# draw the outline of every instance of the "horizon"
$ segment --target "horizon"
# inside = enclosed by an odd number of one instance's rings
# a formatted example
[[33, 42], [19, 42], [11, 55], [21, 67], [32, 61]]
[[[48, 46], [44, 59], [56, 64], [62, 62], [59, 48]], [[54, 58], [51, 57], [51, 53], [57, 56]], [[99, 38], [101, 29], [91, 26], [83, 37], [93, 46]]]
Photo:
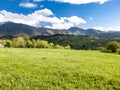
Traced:
[[76, 27], [86, 29], [92, 28], [97, 30], [108, 31], [120, 31], [120, 14], [119, 10], [120, 6], [120, 0], [92, 0], [94, 1], [88, 0], [87, 1], [81, 0], [73, 0], [75, 1], [69, 0], [24, 0], [20, 1], [14, 0], [3, 0], [5, 1], [0, 1], [0, 23], [9, 21], [11, 22], [25, 24], [32, 26], [38, 27], [42, 27], [56, 29], [68, 29], [72, 27]]
[[20, 24], [25, 25], [32, 27], [39, 28], [46, 28], [56, 30], [68, 30], [72, 28], [77, 28], [85, 30], [89, 30], [92, 29], [97, 31], [110, 32], [120, 32], [117, 30], [109, 30], [105, 31], [107, 30], [103, 30], [92, 28], [88, 28], [76, 27], [78, 26], [71, 27], [67, 29], [57, 29], [48, 27], [40, 26], [42, 27], [38, 26], [40, 27], [34, 26], [33, 26], [26, 24], [21, 23], [17, 22], [19, 23], [8, 21], [4, 22], [0, 22], [0, 26], [1, 25], [8, 23]]

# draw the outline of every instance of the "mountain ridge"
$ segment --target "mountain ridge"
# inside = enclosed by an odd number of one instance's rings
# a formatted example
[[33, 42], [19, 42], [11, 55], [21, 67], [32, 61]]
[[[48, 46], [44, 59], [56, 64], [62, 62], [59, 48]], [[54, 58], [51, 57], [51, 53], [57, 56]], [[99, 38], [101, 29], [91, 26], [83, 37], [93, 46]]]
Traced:
[[41, 27], [35, 27], [23, 24], [10, 22], [4, 22], [6, 23], [1, 23], [0, 26], [0, 37], [5, 36], [16, 36], [20, 35], [21, 36], [31, 36], [29, 37], [38, 36], [42, 36], [40, 35], [44, 36], [48, 36], [58, 34], [78, 35], [84, 35], [96, 37], [102, 38], [115, 39], [120, 39], [120, 32], [116, 31], [117, 32], [113, 31], [115, 32], [106, 32], [94, 29], [85, 29], [76, 27], [72, 27], [68, 29], [53, 29]]

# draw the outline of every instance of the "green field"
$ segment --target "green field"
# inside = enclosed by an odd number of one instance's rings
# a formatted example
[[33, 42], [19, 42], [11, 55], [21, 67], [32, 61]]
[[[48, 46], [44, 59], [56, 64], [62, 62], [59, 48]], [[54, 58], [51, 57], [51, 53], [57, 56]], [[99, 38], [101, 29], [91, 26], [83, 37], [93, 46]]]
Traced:
[[86, 51], [66, 50], [60, 49], [62, 50], [56, 49], [24, 49], [2, 48], [4, 49], [0, 49], [0, 90], [120, 90], [120, 55], [118, 54], [103, 53], [96, 51]]

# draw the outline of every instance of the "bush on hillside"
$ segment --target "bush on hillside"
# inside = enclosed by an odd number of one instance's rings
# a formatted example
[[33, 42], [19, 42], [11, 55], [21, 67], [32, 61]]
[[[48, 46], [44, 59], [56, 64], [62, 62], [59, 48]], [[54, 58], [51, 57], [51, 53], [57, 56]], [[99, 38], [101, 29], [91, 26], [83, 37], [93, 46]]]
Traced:
[[117, 53], [120, 54], [120, 49], [119, 50], [118, 48]]
[[112, 41], [108, 43], [107, 42], [106, 48], [107, 50], [113, 53], [118, 52], [116, 51], [120, 48], [120, 44], [116, 41]]
[[64, 49], [64, 47], [57, 44], [56, 46], [55, 44], [55, 48], [58, 49]]
[[96, 49], [102, 52], [108, 52], [108, 50], [104, 47], [97, 47]]
[[11, 40], [7, 40], [4, 46], [7, 47], [12, 47], [12, 41]]
[[69, 45], [67, 45], [63, 48], [67, 49], [71, 49], [71, 46]]

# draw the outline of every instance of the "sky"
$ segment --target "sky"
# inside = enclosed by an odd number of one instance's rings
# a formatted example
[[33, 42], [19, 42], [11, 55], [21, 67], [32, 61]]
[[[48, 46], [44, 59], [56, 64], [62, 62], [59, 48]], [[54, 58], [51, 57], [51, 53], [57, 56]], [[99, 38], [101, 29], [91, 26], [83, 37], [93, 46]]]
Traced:
[[105, 31], [112, 30], [112, 31], [117, 30], [115, 31], [120, 31], [120, 0], [0, 0], [0, 23], [6, 22], [8, 21], [12, 22], [25, 24], [37, 27], [43, 27], [57, 29], [68, 29], [72, 27], [78, 27], [86, 29], [91, 28], [92, 28]]

